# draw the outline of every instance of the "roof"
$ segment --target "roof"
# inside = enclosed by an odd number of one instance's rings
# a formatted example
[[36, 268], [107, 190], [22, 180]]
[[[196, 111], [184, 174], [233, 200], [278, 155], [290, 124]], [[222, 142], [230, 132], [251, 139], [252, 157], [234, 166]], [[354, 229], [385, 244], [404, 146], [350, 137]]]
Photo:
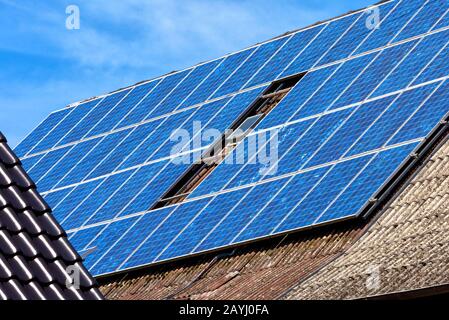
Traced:
[[[449, 141], [435, 153], [425, 167], [407, 187], [405, 191], [393, 202], [387, 208], [357, 242], [340, 257], [311, 277], [294, 288], [285, 297], [289, 299], [349, 299], [393, 294], [409, 291], [421, 291], [427, 288], [435, 288], [449, 285], [449, 206]], [[366, 285], [373, 276], [373, 271], [378, 274], [378, 285]]]
[[[72, 247], [68, 241], [64, 231], [52, 216], [50, 209], [37, 191], [35, 185], [23, 169], [19, 160], [9, 147], [4, 136], [0, 132], [0, 300], [7, 299], [17, 300], [58, 299], [82, 300], [91, 299], [103, 299], [102, 295], [97, 288], [96, 282], [83, 266], [81, 258]], [[65, 282], [72, 280], [69, 276], [70, 270], [79, 270], [79, 286], [67, 286]]]
[[[101, 290], [109, 299], [356, 299], [433, 288], [432, 292], [449, 284], [448, 251], [449, 236], [447, 232], [449, 217], [449, 140], [431, 156], [421, 170], [415, 172], [414, 177], [398, 191], [387, 206], [378, 212], [367, 222], [344, 224], [278, 239], [245, 247], [231, 255], [217, 258], [213, 256], [198, 258], [179, 264], [149, 268], [139, 273], [131, 273], [114, 278], [101, 279]], [[374, 285], [367, 285], [371, 279], [375, 279]], [[379, 282], [374, 277], [377, 271], [379, 275]]]
[[[228, 67], [228, 56], [150, 83], [51, 114], [16, 150], [47, 201], [53, 206], [55, 217], [67, 231], [74, 246], [86, 256], [85, 265], [92, 274], [98, 276], [106, 297], [125, 299], [294, 299], [306, 297], [328, 298], [343, 285], [333, 282], [342, 265], [335, 266], [365, 242], [371, 246], [370, 233], [382, 243], [391, 235], [376, 234], [375, 227], [396, 200], [407, 194], [409, 185], [447, 131], [449, 87], [446, 65], [448, 24], [446, 7], [440, 3], [420, 0], [386, 2], [382, 29], [368, 28], [363, 13], [336, 20], [319, 29], [311, 28], [310, 41], [302, 41], [303, 34], [266, 43], [241, 56]], [[278, 148], [282, 153], [275, 163], [280, 169], [274, 177], [268, 177], [249, 162], [229, 168], [226, 161], [208, 164], [209, 157], [182, 167], [175, 160], [181, 153], [168, 155], [169, 132], [190, 122], [217, 120], [225, 128], [236, 129], [252, 116], [260, 117], [253, 129], [282, 128]], [[400, 235], [393, 235], [390, 243], [362, 249], [362, 253], [345, 262], [353, 268], [359, 267], [366, 251], [374, 258], [354, 274], [366, 276], [360, 284], [367, 290], [351, 290], [353, 276], [346, 278], [348, 294], [336, 297], [353, 298], [391, 295], [401, 289], [380, 289], [385, 265], [395, 260], [386, 253], [395, 245], [402, 249], [405, 242]], [[251, 137], [247, 136], [239, 143], [230, 142], [223, 133], [216, 143], [226, 142], [212, 158], [233, 157]], [[410, 212], [392, 214], [409, 223]], [[425, 283], [407, 292], [429, 288]], [[396, 274], [389, 279], [389, 285], [401, 277]], [[427, 265], [417, 257], [417, 268]], [[392, 27], [396, 32], [375, 33]], [[252, 74], [255, 81], [243, 78]], [[216, 70], [220, 81], [213, 80]], [[415, 232], [419, 228], [413, 227], [406, 232]], [[329, 290], [320, 292], [328, 284]]]

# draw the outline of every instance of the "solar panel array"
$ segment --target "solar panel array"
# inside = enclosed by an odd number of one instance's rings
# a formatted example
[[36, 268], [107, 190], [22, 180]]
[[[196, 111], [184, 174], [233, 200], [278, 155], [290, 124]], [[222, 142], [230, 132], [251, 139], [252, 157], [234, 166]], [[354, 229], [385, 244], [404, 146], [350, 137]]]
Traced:
[[[15, 150], [48, 202], [53, 207], [55, 216], [67, 231], [74, 246], [81, 252], [91, 251], [84, 262], [94, 275], [102, 275], [230, 246], [261, 238], [359, 216], [370, 201], [447, 114], [449, 110], [449, 47], [449, 0], [403, 0], [378, 4], [381, 24], [371, 29], [368, 22], [374, 11], [370, 8], [328, 21], [197, 66], [54, 112], [37, 127]], [[228, 157], [244, 154], [245, 162], [233, 165], [222, 163], [181, 203], [149, 211], [190, 166], [175, 163], [170, 153], [173, 143], [169, 138], [175, 128], [191, 129], [194, 120], [224, 132], [264, 91], [273, 81], [304, 72], [308, 72], [284, 99]], [[263, 164], [251, 160], [264, 156], [258, 151], [253, 154], [247, 148], [248, 141], [258, 132], [271, 132], [278, 128], [278, 155], [276, 175], [268, 174]], [[189, 155], [197, 160], [198, 152]]]

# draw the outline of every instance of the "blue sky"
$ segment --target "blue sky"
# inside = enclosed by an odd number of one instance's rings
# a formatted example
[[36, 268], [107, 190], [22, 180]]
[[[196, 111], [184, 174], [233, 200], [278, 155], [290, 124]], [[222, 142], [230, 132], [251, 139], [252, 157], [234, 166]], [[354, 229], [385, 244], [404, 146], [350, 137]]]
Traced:
[[[219, 0], [76, 0], [70, 1], [0, 0], [0, 113], [0, 129], [7, 137], [11, 145], [15, 145], [52, 111], [63, 107], [70, 103], [104, 93], [148, 79], [235, 51], [280, 34], [356, 9], [373, 4], [373, 0]], [[66, 7], [71, 4], [77, 5], [80, 10], [80, 30], [66, 30]]]

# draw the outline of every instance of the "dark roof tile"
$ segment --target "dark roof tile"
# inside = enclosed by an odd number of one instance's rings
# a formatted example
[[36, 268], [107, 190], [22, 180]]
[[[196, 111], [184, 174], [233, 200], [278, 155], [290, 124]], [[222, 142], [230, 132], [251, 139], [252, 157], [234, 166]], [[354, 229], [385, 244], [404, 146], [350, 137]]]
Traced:
[[[51, 214], [51, 210], [45, 201], [37, 191], [34, 183], [22, 168], [21, 163], [6, 143], [6, 139], [0, 134], [0, 299], [10, 299], [17, 300], [30, 299], [37, 300], [48, 299], [53, 300], [76, 299], [103, 299], [96, 282], [81, 263], [82, 259], [69, 242], [65, 232]], [[70, 286], [72, 276], [79, 274], [79, 288]]]
[[40, 285], [39, 283], [33, 281], [23, 286], [24, 290], [27, 297], [27, 299], [34, 300], [46, 300], [45, 293], [43, 289]]
[[5, 209], [0, 210], [0, 229], [8, 230], [11, 232], [19, 232], [22, 230], [22, 226], [18, 219], [16, 214], [12, 209], [8, 208], [3, 208]]
[[25, 294], [23, 286], [16, 280], [15, 279], [11, 279], [5, 282], [0, 282], [0, 291], [2, 291], [7, 299], [12, 300], [26, 300], [27, 298]]
[[17, 217], [24, 231], [31, 235], [36, 236], [45, 233], [45, 231], [40, 225], [38, 221], [38, 217], [37, 217], [30, 211], [27, 210], [25, 211], [19, 215]]
[[[65, 235], [65, 231], [62, 228], [56, 221], [52, 215], [48, 213], [44, 213], [44, 214], [37, 217], [38, 223], [39, 226], [44, 229], [49, 236], [56, 237], [60, 237], [64, 235]], [[63, 239], [65, 238], [60, 238]]]
[[6, 165], [7, 166], [11, 166], [16, 165], [20, 163], [20, 161], [17, 157], [12, 151], [6, 143], [7, 142], [0, 142], [0, 162]]
[[52, 284], [47, 287], [44, 288], [48, 300], [64, 300], [66, 299], [64, 293], [60, 287], [54, 284]]

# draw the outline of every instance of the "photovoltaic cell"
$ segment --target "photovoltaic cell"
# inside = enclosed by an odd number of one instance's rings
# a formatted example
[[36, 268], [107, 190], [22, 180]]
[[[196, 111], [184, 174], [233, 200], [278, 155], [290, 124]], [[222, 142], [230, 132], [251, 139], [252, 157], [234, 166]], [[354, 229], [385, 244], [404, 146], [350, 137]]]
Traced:
[[305, 71], [313, 67], [320, 59], [331, 47], [337, 39], [343, 35], [359, 17], [360, 13], [347, 16], [333, 22], [324, 27], [322, 31], [316, 39], [298, 56], [295, 59], [283, 73], [283, 77], [289, 76], [298, 73]]
[[122, 100], [125, 95], [129, 93], [129, 88], [128, 90], [124, 90], [109, 96], [105, 98], [88, 112], [82, 120], [78, 122], [75, 126], [57, 145], [58, 146], [65, 145], [72, 142], [79, 140], [86, 136], [93, 136], [97, 134], [103, 132], [96, 132], [95, 130], [96, 124], [100, 122], [108, 113], [112, 109]]
[[218, 90], [213, 97], [218, 97], [226, 95], [239, 90], [243, 88], [244, 84], [250, 79], [252, 75], [260, 69], [281, 47], [288, 39], [284, 37], [278, 40], [273, 41], [262, 45], [257, 48], [253, 54], [250, 59], [246, 60], [236, 71]]
[[20, 157], [25, 156], [26, 153], [33, 149], [34, 146], [42, 139], [63, 119], [73, 110], [71, 109], [63, 109], [63, 110], [50, 114], [48, 118], [46, 119], [28, 136], [15, 148], [15, 153]]
[[[448, 31], [440, 29], [448, 26], [448, 1], [405, 0], [387, 2], [280, 37], [241, 51], [52, 113], [15, 149], [48, 203], [53, 207], [55, 217], [67, 231], [76, 249], [87, 258], [85, 263], [94, 275], [102, 275], [170, 260], [346, 219], [354, 219], [365, 213], [382, 193], [412, 154], [448, 115]], [[251, 114], [250, 109], [272, 83], [300, 74], [299, 80], [293, 88], [229, 154], [224, 161], [211, 171], [180, 203], [169, 204], [165, 198], [187, 172], [206, 149], [241, 119]], [[381, 23], [377, 28], [371, 24], [377, 11]]]

